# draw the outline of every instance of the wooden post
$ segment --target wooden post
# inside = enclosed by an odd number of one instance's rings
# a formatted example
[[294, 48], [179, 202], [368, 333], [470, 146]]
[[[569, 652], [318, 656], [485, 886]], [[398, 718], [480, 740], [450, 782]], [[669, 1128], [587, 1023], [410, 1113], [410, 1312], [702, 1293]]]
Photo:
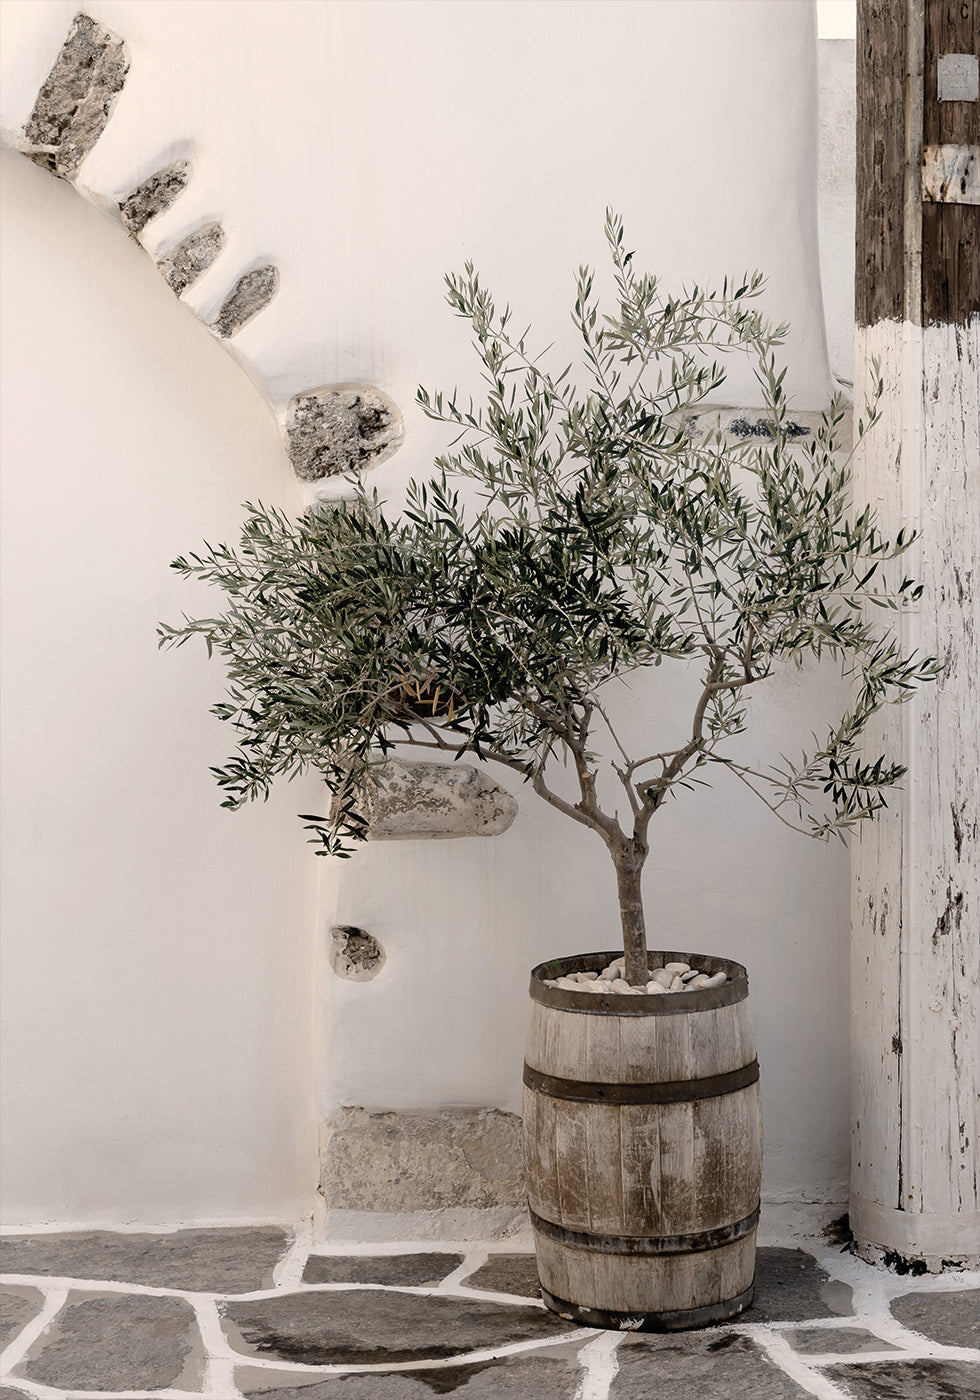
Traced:
[[901, 619], [909, 643], [946, 663], [942, 679], [884, 717], [871, 743], [883, 742], [909, 767], [904, 786], [880, 821], [867, 824], [852, 849], [852, 1111], [851, 1226], [862, 1257], [887, 1262], [923, 1260], [931, 1270], [980, 1262], [980, 621], [980, 182], [980, 103], [974, 84], [980, 27], [980, 0], [858, 0], [857, 79], [856, 421], [875, 360], [885, 384], [882, 418], [859, 447], [855, 461], [855, 498], [876, 504], [887, 532], [912, 525], [920, 532], [907, 571], [926, 583], [923, 599]]

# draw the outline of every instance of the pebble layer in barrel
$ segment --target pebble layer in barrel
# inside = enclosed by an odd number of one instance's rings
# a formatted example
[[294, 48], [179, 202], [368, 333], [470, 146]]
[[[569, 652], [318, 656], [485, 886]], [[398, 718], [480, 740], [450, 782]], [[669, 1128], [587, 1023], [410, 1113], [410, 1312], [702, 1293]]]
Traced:
[[616, 954], [598, 953], [551, 961], [533, 969], [524, 1080], [524, 1142], [530, 1212], [543, 1297], [552, 1311], [586, 1325], [633, 1330], [675, 1330], [712, 1324], [743, 1312], [752, 1298], [761, 1173], [762, 1137], [758, 1074], [745, 968], [727, 960], [682, 951], [651, 954], [651, 968], [682, 962], [712, 978], [724, 971], [725, 982], [676, 995], [600, 993], [553, 985], [560, 978], [607, 967]]

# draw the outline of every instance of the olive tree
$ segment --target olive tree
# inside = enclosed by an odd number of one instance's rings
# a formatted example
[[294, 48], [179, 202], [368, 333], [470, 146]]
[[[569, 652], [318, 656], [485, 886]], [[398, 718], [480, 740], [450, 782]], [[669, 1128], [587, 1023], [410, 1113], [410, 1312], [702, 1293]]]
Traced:
[[[161, 627], [161, 644], [180, 644], [199, 634], [227, 665], [227, 696], [213, 711], [236, 732], [237, 751], [215, 774], [229, 808], [267, 794], [273, 779], [316, 769], [332, 794], [327, 813], [302, 817], [321, 852], [347, 856], [365, 835], [364, 798], [388, 752], [403, 747], [505, 766], [565, 817], [594, 831], [611, 856], [616, 877], [628, 982], [641, 985], [649, 975], [641, 878], [657, 817], [672, 796], [721, 770], [748, 786], [781, 820], [818, 839], [841, 834], [879, 810], [905, 770], [886, 755], [864, 753], [861, 742], [872, 715], [936, 674], [936, 662], [904, 653], [887, 616], [919, 596], [919, 586], [887, 566], [909, 547], [911, 535], [883, 538], [870, 508], [853, 506], [840, 436], [844, 407], [831, 403], [817, 432], [802, 437], [790, 420], [776, 351], [786, 334], [759, 311], [759, 274], [667, 295], [654, 275], [637, 273], [617, 215], [606, 224], [615, 289], [613, 314], [601, 315], [591, 270], [580, 269], [573, 315], [581, 362], [554, 374], [496, 304], [472, 267], [446, 279], [450, 306], [471, 324], [486, 390], [480, 402], [419, 390], [424, 413], [452, 427], [455, 439], [427, 481], [411, 484], [404, 509], [387, 516], [375, 493], [352, 480], [348, 499], [289, 518], [278, 510], [249, 505], [238, 548], [210, 547], [173, 562], [179, 572], [217, 586], [227, 597], [220, 615]], [[850, 680], [850, 702], [797, 759], [753, 769], [736, 760], [731, 743], [749, 724], [751, 696], [778, 667], [831, 658]], [[668, 663], [697, 677], [684, 728], [666, 732], [652, 714], [642, 748], [629, 753], [616, 729], [616, 687], [639, 671]], [[730, 355], [748, 355], [762, 393], [765, 434], [745, 439], [693, 426], [691, 415], [719, 397]]]

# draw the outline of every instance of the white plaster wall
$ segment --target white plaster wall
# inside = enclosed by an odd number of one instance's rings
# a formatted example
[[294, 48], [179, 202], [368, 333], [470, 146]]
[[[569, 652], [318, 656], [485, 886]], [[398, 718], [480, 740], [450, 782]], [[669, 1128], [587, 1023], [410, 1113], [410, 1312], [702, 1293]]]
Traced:
[[[547, 0], [248, 0], [92, 0], [87, 10], [126, 38], [134, 65], [106, 132], [78, 180], [94, 201], [121, 197], [166, 160], [189, 153], [196, 170], [190, 189], [145, 235], [154, 252], [216, 216], [229, 228], [228, 248], [186, 299], [206, 319], [244, 268], [270, 258], [283, 274], [279, 296], [232, 342], [231, 351], [278, 409], [293, 392], [322, 383], [361, 379], [384, 388], [406, 413], [407, 445], [375, 474], [380, 491], [397, 499], [408, 475], [424, 473], [446, 437], [412, 408], [415, 387], [476, 383], [467, 333], [442, 304], [442, 275], [471, 257], [503, 299], [565, 350], [575, 266], [602, 262], [604, 206], [622, 211], [631, 243], [669, 285], [759, 266], [769, 274], [771, 312], [792, 322], [789, 386], [800, 408], [820, 407], [830, 389], [818, 260], [816, 198], [816, 33], [810, 0], [592, 0], [560, 4]], [[139, 683], [150, 727], [179, 742], [180, 783], [163, 761], [169, 796], [155, 819], [168, 834], [192, 812], [217, 852], [186, 890], [168, 878], [167, 897], [196, 910], [193, 931], [165, 913], [133, 974], [163, 1003], [203, 956], [210, 973], [194, 996], [194, 1014], [207, 1019], [219, 999], [208, 1052], [223, 1085], [244, 1043], [262, 1074], [246, 1091], [253, 1124], [275, 1099], [284, 1133], [303, 1133], [304, 966], [293, 939], [315, 869], [324, 868], [318, 943], [334, 921], [364, 925], [386, 945], [390, 963], [372, 984], [342, 984], [321, 965], [315, 1064], [320, 1115], [339, 1102], [389, 1108], [517, 1102], [528, 966], [549, 954], [614, 944], [612, 879], [599, 843], [523, 795], [519, 822], [500, 840], [372, 846], [347, 863], [315, 866], [290, 813], [311, 808], [295, 790], [255, 813], [215, 814], [207, 764], [225, 757], [226, 736], [200, 716], [218, 678], [196, 660], [152, 655]], [[652, 918], [663, 938], [742, 958], [751, 969], [767, 1115], [767, 1191], [771, 1198], [840, 1199], [846, 1178], [845, 1013], [846, 866], [843, 854], [792, 835], [735, 789], [686, 797], [666, 816], [648, 882]], [[184, 596], [162, 563], [203, 536], [232, 532], [239, 498], [285, 490], [272, 429], [244, 383], [161, 285], [143, 334], [179, 405], [194, 398], [194, 451], [151, 443], [158, 467], [141, 477], [153, 508], [132, 510], [130, 477], [118, 475], [110, 495], [115, 520], [123, 492], [143, 533], [125, 543], [139, 561], [149, 599], [132, 634]], [[71, 22], [75, 0], [5, 0], [0, 125], [14, 138]], [[134, 1151], [151, 1155], [158, 1113], [107, 1086], [78, 1109], [59, 1085], [65, 1059], [48, 1023], [32, 1044], [49, 1115], [98, 1162], [113, 1140], [99, 1115], [122, 1097]], [[839, 696], [831, 677], [783, 680], [761, 704], [759, 731], [777, 749], [804, 739]], [[79, 425], [96, 419], [91, 392], [58, 407], [61, 468], [87, 484], [73, 508], [102, 521], [89, 479], [106, 471], [104, 428], [83, 449], [90, 470], [75, 471]], [[50, 955], [33, 942], [22, 956], [42, 1001], [51, 963], [72, 968], [50, 1017], [70, 1040], [88, 1015], [81, 949]], [[162, 865], [157, 855], [121, 858], [117, 843], [131, 826], [108, 800], [91, 837], [114, 868], [123, 867], [142, 920]], [[679, 713], [677, 691], [644, 688], [623, 699], [623, 724], [639, 728], [650, 713]], [[183, 1124], [171, 1133], [189, 1185], [224, 1200], [230, 1188], [192, 1156]], [[231, 938], [201, 944], [201, 929], [222, 920], [250, 928], [252, 957], [225, 955]], [[139, 363], [130, 355], [114, 358], [107, 414], [129, 402]], [[150, 1048], [158, 1103], [178, 1098], [187, 1081]], [[49, 844], [39, 818], [24, 888], [50, 880]], [[93, 766], [73, 742], [61, 768], [67, 787], [88, 791]], [[235, 448], [207, 416], [204, 401], [238, 392], [252, 415], [219, 409]], [[102, 255], [86, 233], [82, 287], [103, 298]], [[60, 550], [44, 591], [57, 601], [79, 570]], [[213, 1126], [215, 1163], [235, 1155], [241, 1141], [220, 1117]], [[119, 276], [155, 276], [120, 234]], [[25, 163], [20, 182], [48, 183], [60, 217], [74, 196]], [[170, 1190], [161, 1176], [132, 1189], [147, 1211]], [[143, 1018], [119, 996], [105, 1035]], [[750, 375], [733, 376], [729, 402], [758, 402]], [[106, 917], [89, 892], [85, 921], [90, 938]], [[184, 356], [208, 354], [207, 394]], [[87, 330], [111, 341], [127, 312]], [[173, 327], [172, 354], [159, 353], [159, 326]], [[81, 1174], [73, 1156], [60, 1154], [68, 1186]], [[17, 442], [33, 443], [36, 417], [29, 414]]]
[[818, 209], [820, 260], [829, 360], [833, 375], [850, 399], [854, 377], [855, 185], [856, 173], [855, 123], [856, 119], [856, 42], [852, 37], [820, 38], [818, 48], [819, 101], [818, 182]]
[[224, 753], [224, 729], [206, 710], [220, 694], [220, 676], [200, 652], [157, 653], [155, 623], [201, 601], [167, 569], [170, 559], [203, 536], [233, 532], [247, 495], [294, 505], [299, 496], [270, 412], [240, 371], [183, 311], [131, 241], [62, 184], [7, 150], [0, 152], [4, 187], [2, 416], [3, 1026], [2, 1179], [5, 1223], [297, 1218], [307, 1210], [313, 1181], [309, 984], [316, 891], [314, 861], [297, 837], [299, 790], [232, 817], [221, 810], [207, 767]]

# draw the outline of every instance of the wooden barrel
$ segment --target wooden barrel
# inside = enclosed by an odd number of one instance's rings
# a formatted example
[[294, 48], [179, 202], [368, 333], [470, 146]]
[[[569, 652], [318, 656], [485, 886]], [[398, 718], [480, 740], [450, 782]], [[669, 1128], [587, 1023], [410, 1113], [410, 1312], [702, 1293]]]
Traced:
[[544, 985], [544, 980], [605, 967], [618, 954], [596, 953], [547, 962], [534, 968], [524, 1076], [524, 1142], [528, 1191], [542, 1297], [551, 1310], [584, 1325], [636, 1330], [676, 1330], [713, 1324], [742, 1312], [752, 1300], [761, 1172], [762, 1139], [758, 1076], [745, 969], [735, 962], [694, 953], [651, 953], [651, 966], [679, 960], [712, 974], [724, 970], [729, 980], [716, 988], [657, 996], [574, 992]]

